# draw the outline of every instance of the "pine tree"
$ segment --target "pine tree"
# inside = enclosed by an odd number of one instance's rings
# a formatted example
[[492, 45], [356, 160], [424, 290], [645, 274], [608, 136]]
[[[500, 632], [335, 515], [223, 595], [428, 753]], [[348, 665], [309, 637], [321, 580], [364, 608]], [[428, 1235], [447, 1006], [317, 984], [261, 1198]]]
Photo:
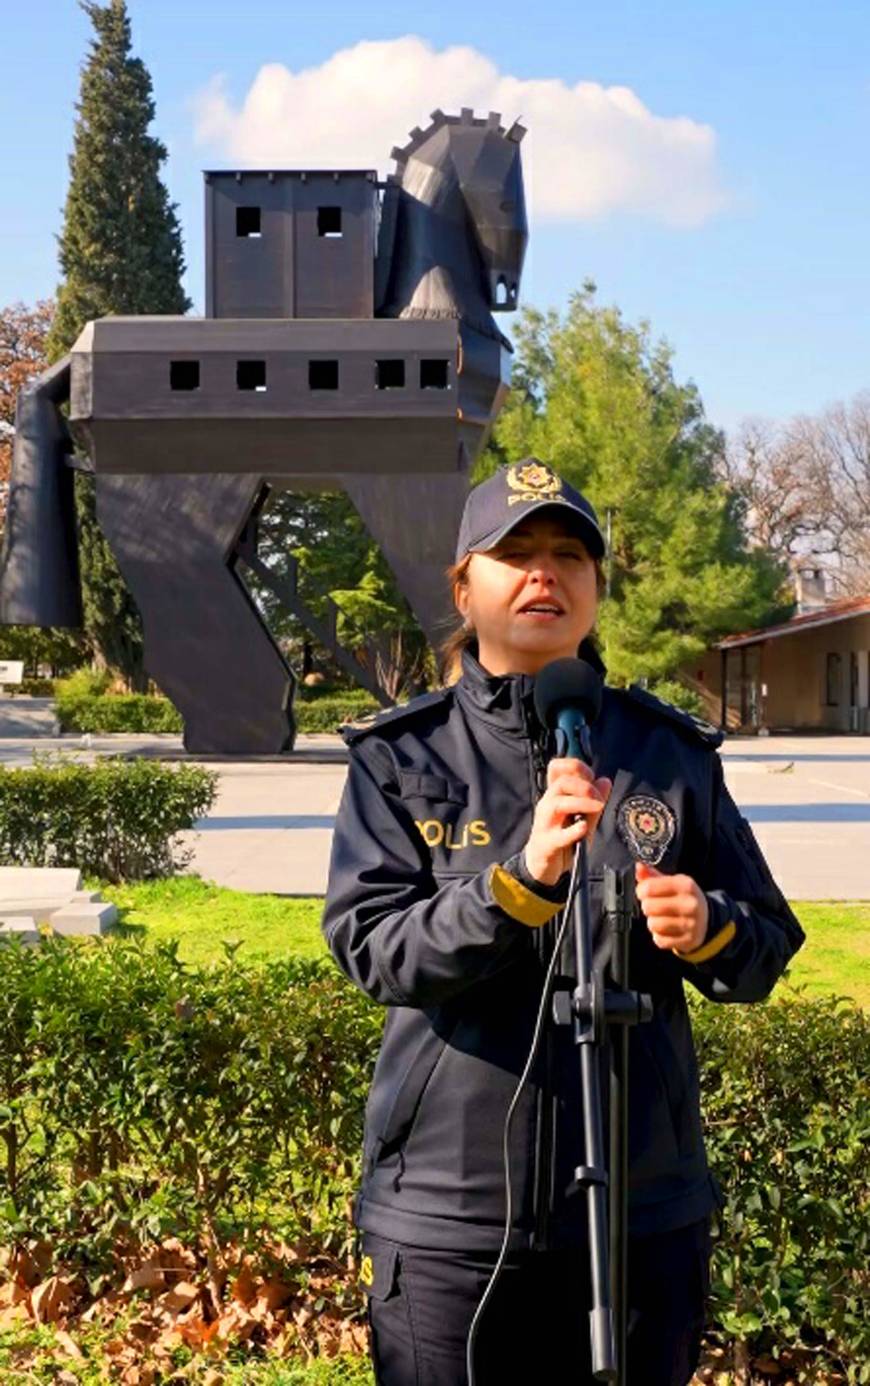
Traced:
[[[82, 74], [63, 230], [59, 238], [59, 258], [64, 280], [58, 291], [58, 308], [48, 340], [49, 359], [55, 360], [68, 351], [87, 322], [104, 315], [183, 314], [192, 306], [181, 286], [184, 263], [179, 221], [159, 173], [168, 151], [148, 130], [155, 112], [150, 75], [141, 60], [131, 55], [131, 30], [125, 0], [111, 0], [103, 6], [92, 0], [79, 0], [95, 31]], [[96, 522], [93, 479], [78, 473], [76, 490], [86, 631], [108, 665], [118, 668], [135, 688], [143, 686], [141, 625], [138, 613]]]
[[719, 480], [717, 464], [724, 446], [724, 436], [707, 421], [696, 385], [675, 381], [668, 343], [653, 340], [648, 323], [628, 324], [617, 308], [597, 305], [592, 282], [573, 295], [564, 316], [527, 309], [515, 333], [518, 347], [512, 393], [495, 429], [494, 444], [478, 465], [478, 476], [531, 454], [548, 463], [592, 500], [603, 526], [609, 513], [613, 533], [608, 571], [610, 594], [600, 607], [597, 631], [611, 683], [643, 680], [672, 697], [674, 678], [718, 636], [788, 614], [783, 569], [766, 550], [752, 549], [744, 532], [739, 495]]

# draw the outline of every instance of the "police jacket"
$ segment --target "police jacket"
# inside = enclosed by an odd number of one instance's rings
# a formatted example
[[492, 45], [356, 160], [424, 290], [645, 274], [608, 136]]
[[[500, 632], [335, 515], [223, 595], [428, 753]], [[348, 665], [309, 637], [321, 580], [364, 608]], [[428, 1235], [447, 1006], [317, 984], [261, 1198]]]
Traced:
[[[496, 1249], [502, 1240], [505, 1212], [503, 1131], [506, 1113], [529, 1052], [544, 976], [553, 951], [564, 888], [542, 887], [527, 873], [522, 856], [552, 751], [534, 710], [532, 675], [492, 676], [466, 651], [458, 683], [379, 716], [366, 728], [345, 728], [350, 767], [336, 822], [323, 927], [330, 950], [343, 971], [371, 998], [389, 1009], [366, 1109], [362, 1184], [355, 1203], [356, 1226], [401, 1243], [447, 1249]], [[752, 1002], [767, 996], [804, 936], [723, 782], [718, 730], [636, 688], [624, 690], [604, 686], [601, 715], [592, 729], [593, 772], [614, 784], [588, 853], [595, 962], [603, 966], [609, 947], [601, 919], [602, 865], [627, 866], [642, 853], [665, 873], [687, 872], [705, 890], [711, 910], [707, 939], [692, 955], [657, 949], [640, 915], [631, 929], [629, 985], [652, 995], [653, 1020], [629, 1030], [629, 1230], [632, 1235], [674, 1229], [706, 1215], [721, 1196], [707, 1166], [701, 1128], [698, 1072], [684, 990], [686, 980], [713, 1002]], [[513, 1248], [582, 1245], [585, 1198], [566, 1194], [576, 1166], [583, 1163], [579, 1061], [571, 1027], [547, 1025], [539, 1058], [514, 1114], [510, 1141]], [[570, 958], [556, 967], [571, 977]], [[586, 642], [580, 653], [598, 661]]]

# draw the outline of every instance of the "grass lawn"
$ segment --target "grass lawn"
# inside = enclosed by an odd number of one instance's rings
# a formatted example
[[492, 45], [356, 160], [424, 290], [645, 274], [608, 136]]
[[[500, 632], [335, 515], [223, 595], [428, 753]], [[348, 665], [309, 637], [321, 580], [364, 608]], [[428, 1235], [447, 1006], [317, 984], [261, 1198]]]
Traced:
[[811, 902], [790, 902], [806, 933], [806, 942], [793, 961], [790, 972], [790, 982], [806, 985], [809, 995], [834, 994], [853, 997], [864, 1007], [870, 1008], [870, 902], [815, 901]]
[[[220, 958], [224, 940], [240, 944], [240, 956], [248, 960], [276, 958], [290, 952], [306, 957], [317, 957], [327, 952], [320, 931], [322, 900], [318, 897], [288, 897], [245, 893], [217, 886], [194, 877], [181, 877], [166, 881], [127, 887], [103, 886], [104, 894], [120, 907], [123, 931], [141, 934], [150, 940], [181, 939], [180, 956], [193, 964]], [[809, 994], [835, 993], [853, 998], [870, 1008], [870, 902], [792, 902], [808, 940], [791, 965], [790, 982], [806, 986]]]
[[322, 903], [321, 897], [286, 897], [242, 892], [214, 885], [196, 877], [184, 876], [164, 881], [128, 886], [100, 885], [105, 897], [119, 907], [122, 932], [141, 935], [153, 942], [180, 939], [179, 957], [190, 963], [204, 963], [223, 957], [223, 941], [239, 944], [239, 957], [248, 961], [274, 959], [291, 953], [308, 959], [327, 954], [320, 930]]

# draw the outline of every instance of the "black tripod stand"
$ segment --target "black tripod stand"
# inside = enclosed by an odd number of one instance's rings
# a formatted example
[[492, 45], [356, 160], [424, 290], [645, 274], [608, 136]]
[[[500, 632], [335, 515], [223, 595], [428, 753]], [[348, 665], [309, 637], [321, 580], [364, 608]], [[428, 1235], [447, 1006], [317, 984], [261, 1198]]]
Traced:
[[[651, 1019], [651, 998], [627, 989], [629, 931], [635, 903], [633, 866], [621, 869], [604, 868], [604, 908], [612, 943], [608, 984], [593, 968], [586, 842], [580, 842], [574, 876], [579, 875], [570, 903], [577, 981], [574, 991], [555, 991], [552, 1001], [556, 1024], [572, 1024], [580, 1058], [585, 1162], [577, 1168], [568, 1192], [572, 1194], [585, 1190], [587, 1199], [592, 1297], [590, 1332], [593, 1375], [598, 1380], [626, 1383], [628, 1115], [628, 1027]], [[605, 1163], [600, 1068], [601, 1047], [610, 1040], [610, 1171]]]

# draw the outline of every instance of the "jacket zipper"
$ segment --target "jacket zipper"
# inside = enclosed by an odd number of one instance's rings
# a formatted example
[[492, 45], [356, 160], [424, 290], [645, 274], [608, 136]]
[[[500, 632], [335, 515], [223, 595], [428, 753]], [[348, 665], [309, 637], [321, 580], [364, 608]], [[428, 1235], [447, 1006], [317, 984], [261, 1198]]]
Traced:
[[[548, 1248], [549, 1240], [550, 1205], [552, 1195], [554, 1144], [553, 1077], [552, 1073], [553, 1061], [551, 1027], [546, 1017], [542, 1039], [543, 1076], [536, 1106], [535, 1143], [534, 1227], [532, 1249], [541, 1250]], [[534, 791], [532, 809], [546, 788], [546, 759], [542, 742], [533, 732], [524, 713], [527, 737], [529, 741]], [[542, 964], [542, 976], [546, 974], [552, 955], [555, 939], [553, 920], [536, 930], [536, 943]]]

